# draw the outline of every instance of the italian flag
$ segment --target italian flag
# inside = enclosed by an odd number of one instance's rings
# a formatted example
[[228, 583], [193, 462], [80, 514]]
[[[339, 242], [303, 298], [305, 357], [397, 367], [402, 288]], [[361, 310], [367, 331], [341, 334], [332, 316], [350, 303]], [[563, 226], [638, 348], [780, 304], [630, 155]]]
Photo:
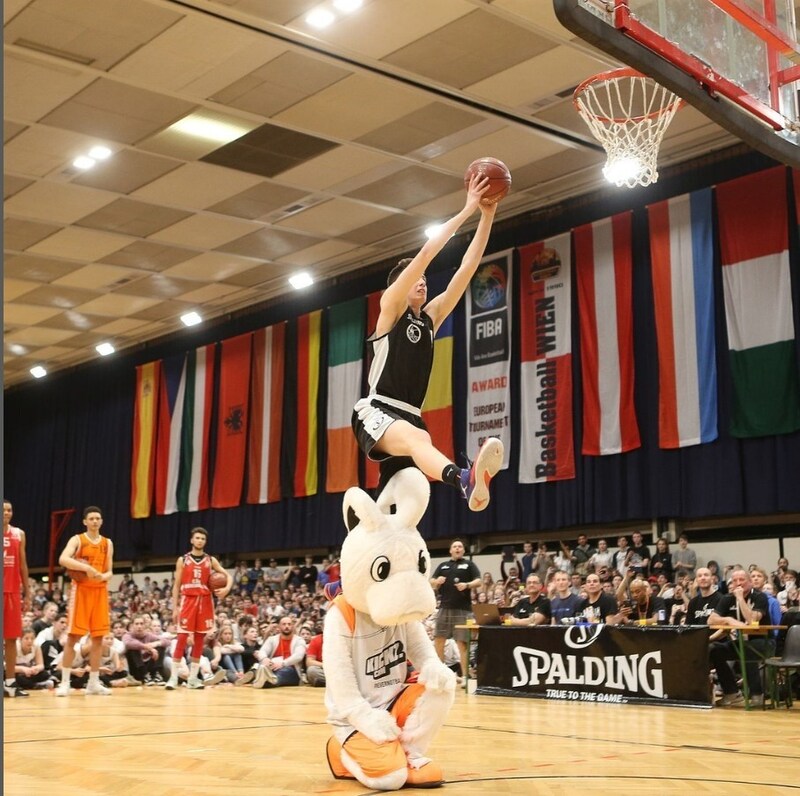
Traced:
[[328, 392], [327, 415], [327, 460], [326, 491], [332, 493], [343, 492], [350, 487], [358, 484], [358, 448], [351, 424], [353, 408], [360, 396], [366, 319], [366, 300], [361, 297], [328, 308]]
[[789, 264], [788, 212], [785, 168], [777, 167], [716, 186], [720, 242], [730, 366], [734, 391], [731, 419], [731, 435], [738, 437], [755, 437], [789, 433], [800, 429], [800, 390], [795, 352], [795, 338]]

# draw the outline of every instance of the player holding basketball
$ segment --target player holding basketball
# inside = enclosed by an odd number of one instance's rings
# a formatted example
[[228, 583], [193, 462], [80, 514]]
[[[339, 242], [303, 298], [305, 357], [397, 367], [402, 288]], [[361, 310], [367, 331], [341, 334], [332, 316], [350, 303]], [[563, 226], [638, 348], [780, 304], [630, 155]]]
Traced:
[[70, 692], [71, 667], [75, 656], [75, 647], [81, 637], [88, 633], [91, 639], [89, 680], [85, 690], [86, 695], [109, 695], [111, 691], [100, 682], [99, 675], [103, 638], [110, 630], [108, 594], [107, 584], [113, 573], [113, 542], [99, 533], [103, 523], [102, 511], [97, 506], [88, 506], [83, 513], [83, 522], [87, 532], [72, 536], [59, 558], [59, 564], [77, 575], [83, 573], [80, 577], [73, 576], [68, 603], [68, 641], [64, 648], [62, 663], [62, 680], [56, 691], [56, 696], [67, 696]]
[[[18, 686], [15, 676], [17, 653], [17, 639], [22, 636], [22, 612], [29, 607], [31, 598], [26, 553], [26, 539], [24, 531], [10, 525], [13, 514], [12, 504], [4, 499], [3, 504], [3, 543], [4, 547], [3, 588], [4, 595], [3, 624], [5, 673], [4, 684], [4, 697], [27, 697], [28, 693]], [[23, 593], [21, 600], [21, 589]]]
[[205, 552], [209, 533], [203, 527], [195, 527], [190, 534], [191, 550], [177, 560], [173, 583], [173, 620], [176, 625], [178, 637], [173, 657], [173, 668], [165, 689], [172, 690], [178, 686], [178, 665], [185, 652], [189, 633], [193, 634], [190, 668], [187, 687], [191, 689], [203, 689], [203, 682], [199, 675], [200, 663], [206, 635], [214, 626], [214, 608], [209, 581], [212, 572], [219, 572], [227, 578], [226, 586], [216, 589], [213, 594], [222, 599], [230, 592], [233, 581], [230, 575], [220, 564], [217, 559]]
[[[481, 199], [491, 185], [488, 178], [474, 175], [469, 182], [467, 199], [463, 209], [440, 227], [414, 258], [401, 260], [388, 275], [388, 286], [381, 298], [379, 315], [375, 331], [370, 338], [375, 354], [368, 377], [369, 395], [355, 404], [352, 423], [359, 446], [372, 459], [380, 462], [379, 492], [394, 474], [403, 468], [416, 465], [425, 475], [459, 489], [473, 511], [483, 510], [489, 502], [488, 483], [501, 467], [504, 447], [499, 439], [488, 438], [470, 469], [460, 469], [434, 446], [421, 416], [421, 408], [427, 389], [432, 365], [435, 334], [463, 295], [484, 253], [496, 210], [496, 204], [482, 204]], [[450, 238], [477, 209], [482, 213], [479, 224], [459, 267], [444, 292], [428, 301], [425, 270]]]

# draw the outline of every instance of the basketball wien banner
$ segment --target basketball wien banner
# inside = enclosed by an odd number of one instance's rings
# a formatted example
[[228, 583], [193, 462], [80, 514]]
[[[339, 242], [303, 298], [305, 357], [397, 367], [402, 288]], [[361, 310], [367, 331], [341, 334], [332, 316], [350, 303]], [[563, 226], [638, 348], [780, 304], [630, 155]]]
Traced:
[[142, 518], [150, 516], [154, 488], [156, 453], [156, 438], [159, 388], [161, 369], [161, 361], [154, 361], [136, 367], [136, 390], [134, 410], [133, 439], [131, 477], [131, 518]]
[[467, 449], [473, 457], [487, 437], [498, 437], [505, 447], [502, 469], [507, 468], [511, 446], [510, 423], [510, 330], [512, 319], [511, 289], [512, 283], [512, 249], [483, 257], [470, 283], [466, 301], [467, 353]]
[[668, 449], [707, 443], [717, 438], [717, 379], [715, 349], [715, 321], [713, 281], [712, 193], [710, 188], [668, 199], [648, 207], [652, 274], [659, 365], [659, 446]]
[[251, 348], [252, 334], [248, 333], [222, 341], [221, 346], [218, 416], [217, 420], [215, 461], [211, 507], [224, 508], [240, 505], [244, 476], [247, 436], [250, 413], [249, 400]]
[[582, 451], [584, 455], [606, 455], [624, 452], [640, 447], [640, 439], [634, 404], [634, 371], [633, 348], [631, 212], [625, 212], [603, 220], [574, 228], [574, 237], [581, 343], [581, 360], [583, 391], [583, 438]]
[[212, 408], [215, 344], [196, 349], [182, 357], [163, 360], [163, 376], [160, 389], [156, 473], [156, 509], [159, 514], [201, 510], [209, 507], [209, 485], [208, 481], [210, 421]]
[[800, 429], [800, 390], [795, 352], [795, 335], [790, 277], [786, 170], [781, 166], [724, 183], [716, 187], [723, 280], [730, 363], [734, 392], [731, 416], [731, 434], [736, 437], [754, 437], [788, 433]]
[[573, 412], [571, 324], [571, 258], [570, 233], [562, 235], [520, 248], [521, 299], [520, 304], [522, 434], [519, 469], [519, 483], [536, 483], [574, 478]]
[[247, 502], [253, 504], [275, 502], [281, 499], [280, 463], [284, 393], [285, 338], [286, 322], [258, 330], [253, 335], [252, 373], [251, 382], [251, 420], [249, 429]]

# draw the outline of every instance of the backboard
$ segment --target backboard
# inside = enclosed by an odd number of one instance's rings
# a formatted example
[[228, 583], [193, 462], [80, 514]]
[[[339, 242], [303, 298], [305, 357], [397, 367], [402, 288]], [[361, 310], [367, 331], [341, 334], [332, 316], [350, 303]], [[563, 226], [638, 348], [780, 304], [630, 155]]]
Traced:
[[797, 103], [800, 86], [800, 48], [797, 38], [794, 0], [553, 0], [556, 14], [563, 25], [598, 48], [656, 80], [754, 148], [789, 165], [800, 166], [800, 110]]

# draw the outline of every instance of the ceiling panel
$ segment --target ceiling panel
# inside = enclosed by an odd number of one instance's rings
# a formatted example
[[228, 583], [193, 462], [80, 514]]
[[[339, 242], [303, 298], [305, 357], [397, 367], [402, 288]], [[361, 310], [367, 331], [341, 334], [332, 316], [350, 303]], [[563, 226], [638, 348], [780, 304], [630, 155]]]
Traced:
[[24, 251], [38, 242], [48, 237], [62, 228], [56, 225], [10, 218], [4, 220], [3, 231], [4, 246], [9, 250]]
[[116, 197], [112, 194], [73, 184], [48, 181], [38, 181], [15, 195], [5, 202], [6, 213], [57, 224], [70, 224], [113, 201]]
[[76, 222], [77, 226], [119, 233], [137, 237], [146, 237], [191, 215], [191, 212], [136, 201], [121, 197], [97, 211], [82, 218]]
[[29, 248], [29, 252], [44, 256], [58, 256], [79, 261], [90, 262], [118, 250], [132, 241], [131, 237], [71, 226], [57, 232]]

